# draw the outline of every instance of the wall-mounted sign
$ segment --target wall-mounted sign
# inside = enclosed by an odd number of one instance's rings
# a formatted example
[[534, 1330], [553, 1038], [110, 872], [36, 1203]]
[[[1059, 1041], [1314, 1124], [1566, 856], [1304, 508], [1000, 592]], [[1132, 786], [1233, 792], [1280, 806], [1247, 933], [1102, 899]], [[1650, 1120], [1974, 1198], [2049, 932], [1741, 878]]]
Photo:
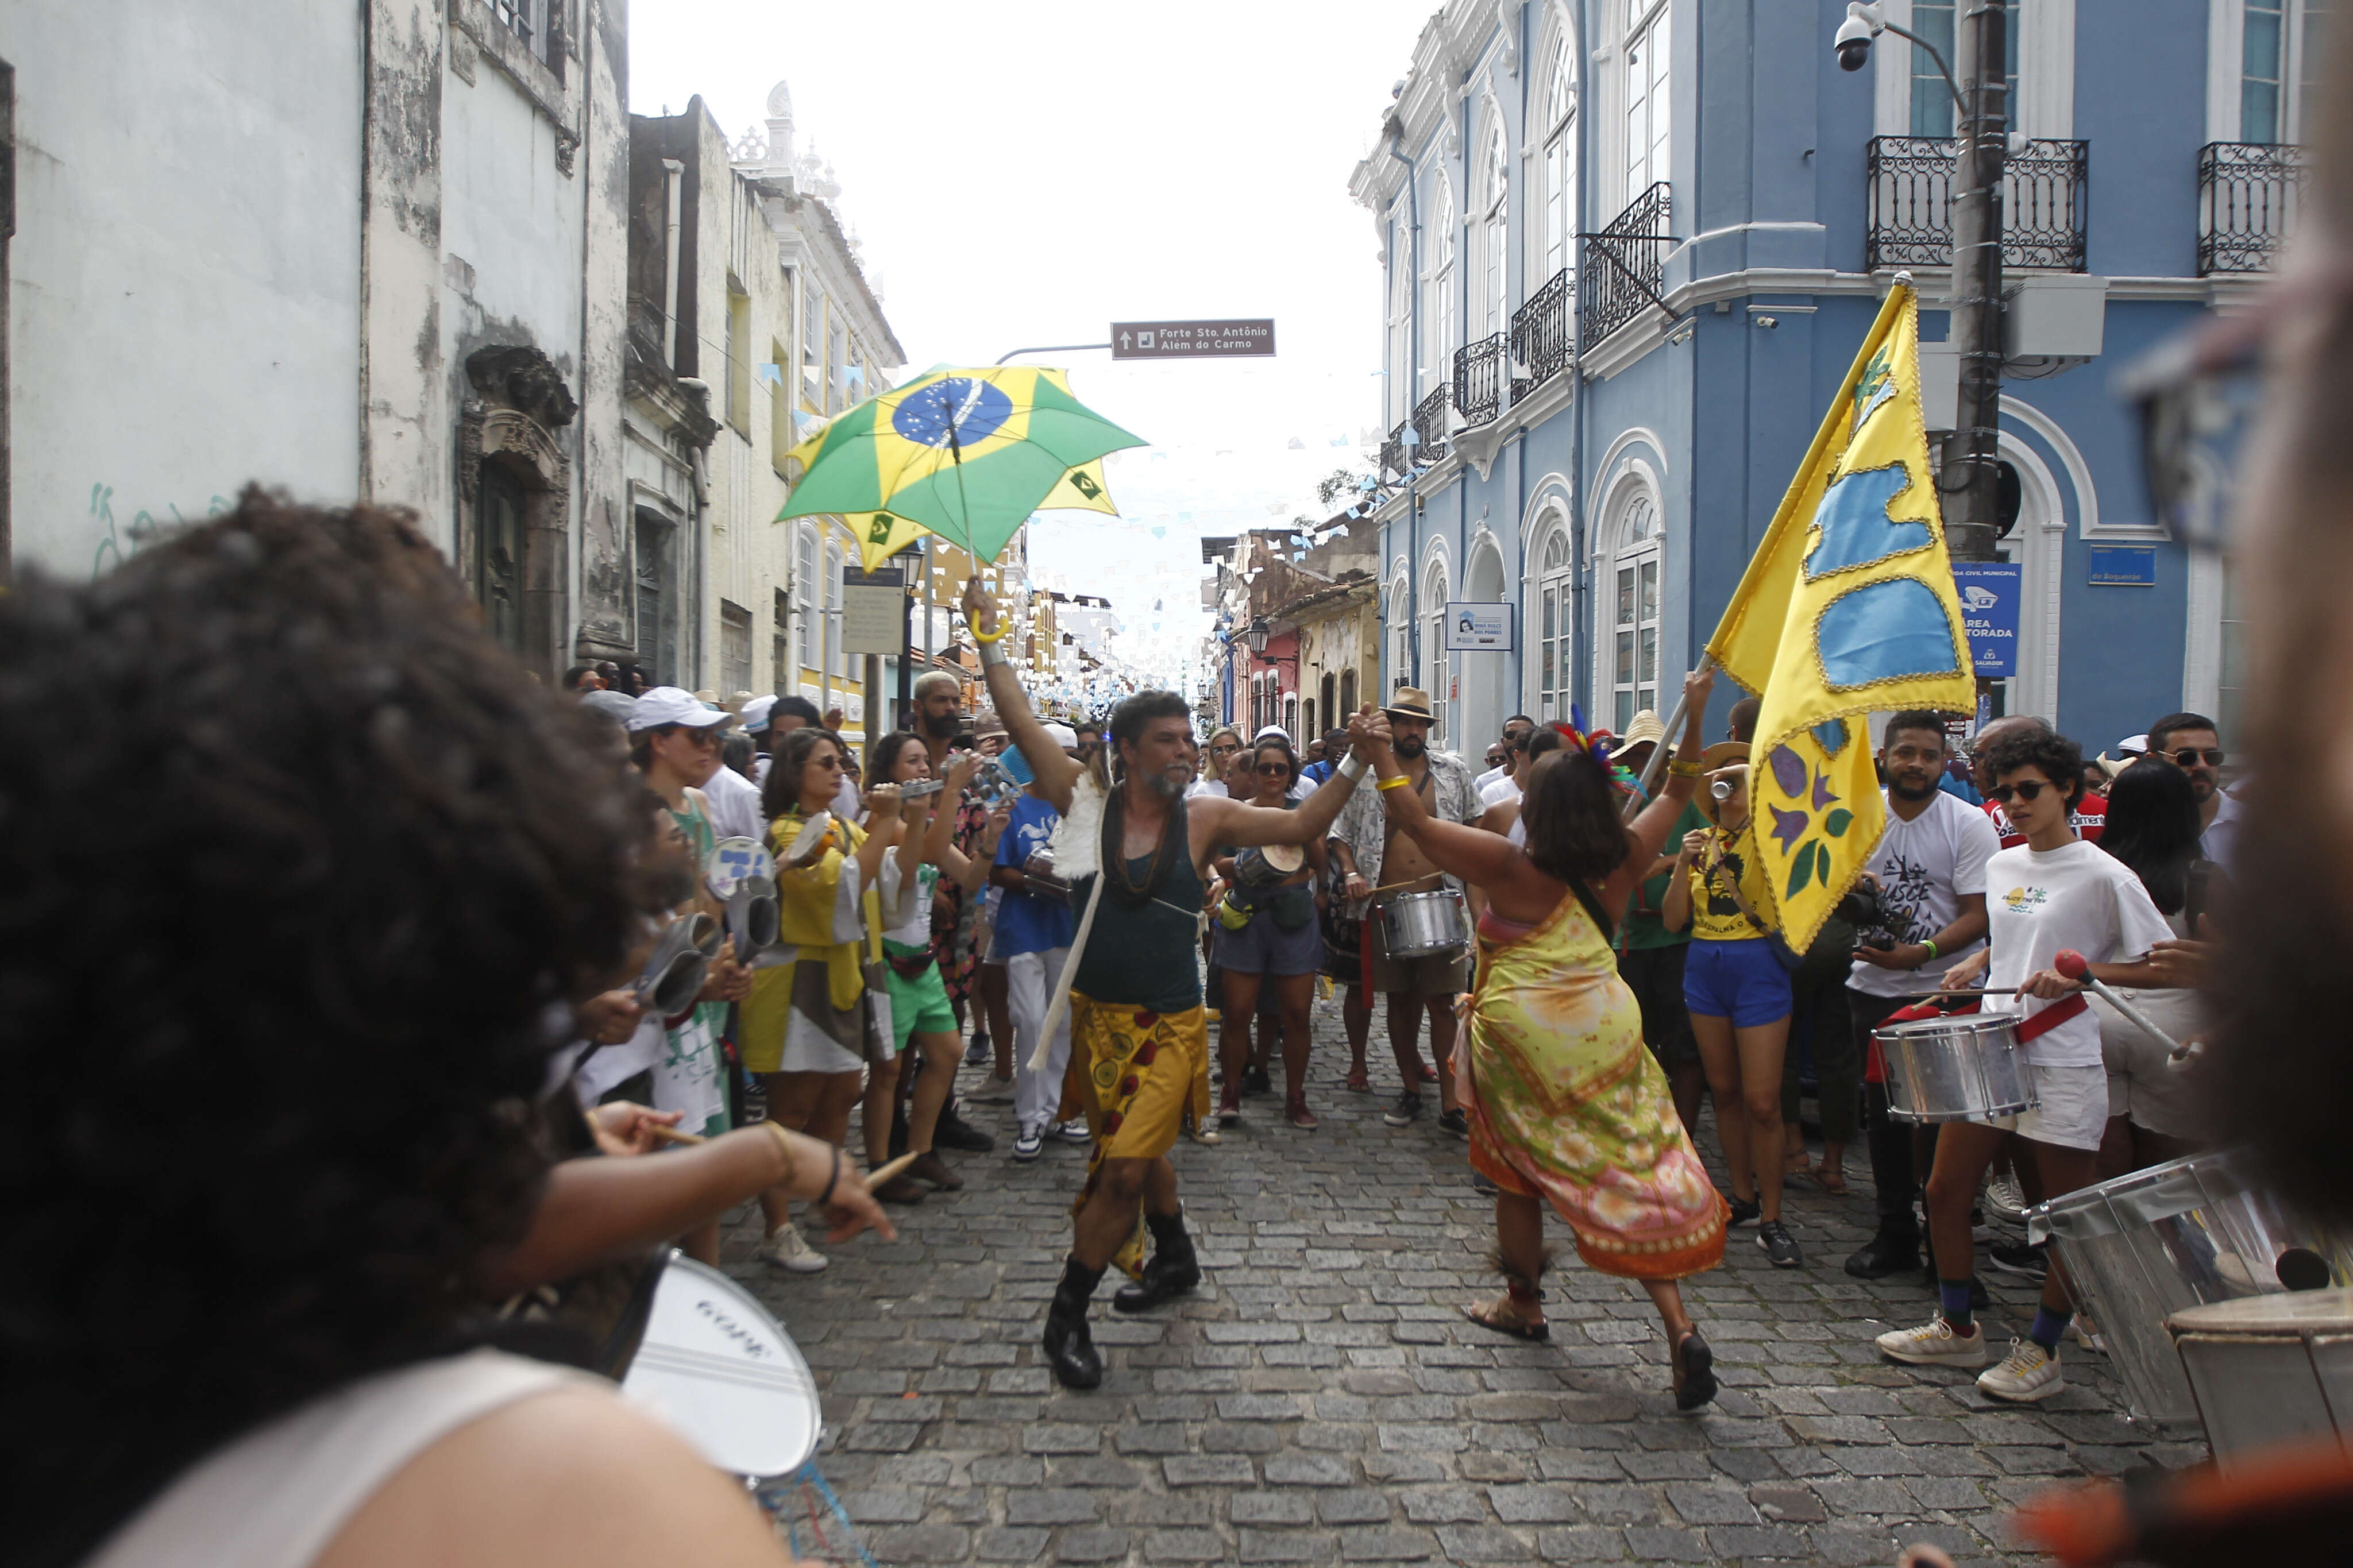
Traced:
[[2013, 562], [1955, 563], [1952, 569], [1976, 675], [1984, 678], [2006, 678], [2017, 675], [2016, 654], [2021, 597], [2021, 565]]
[[1447, 651], [1511, 651], [1514, 646], [1513, 605], [1509, 603], [1449, 602], [1445, 611], [1445, 647]]
[[2094, 544], [2088, 547], [2089, 582], [2092, 585], [2156, 586], [2156, 547], [2151, 544]]
[[891, 567], [869, 574], [851, 567], [844, 571], [839, 648], [849, 655], [899, 656], [907, 645], [907, 605], [902, 571]]

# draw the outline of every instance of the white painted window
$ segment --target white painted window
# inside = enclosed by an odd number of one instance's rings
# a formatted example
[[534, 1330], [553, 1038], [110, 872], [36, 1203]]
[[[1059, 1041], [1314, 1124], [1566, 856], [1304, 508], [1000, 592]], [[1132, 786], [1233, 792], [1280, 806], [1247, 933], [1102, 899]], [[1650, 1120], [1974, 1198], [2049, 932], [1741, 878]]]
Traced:
[[1574, 266], [1576, 236], [1579, 227], [1577, 198], [1576, 100], [1575, 79], [1568, 52], [1564, 45], [1554, 52], [1546, 90], [1542, 131], [1542, 220], [1539, 230], [1543, 247], [1537, 268], [1544, 282]]
[[1433, 561], [1426, 570], [1423, 585], [1421, 626], [1423, 678], [1420, 683], [1431, 698], [1432, 710], [1438, 717], [1438, 733], [1431, 738], [1434, 747], [1449, 744], [1445, 738], [1451, 734], [1452, 703], [1450, 660], [1445, 650], [1445, 614], [1449, 579], [1443, 563]]
[[1388, 313], [1388, 351], [1387, 362], [1386, 424], [1393, 427], [1409, 414], [1416, 380], [1412, 360], [1413, 263], [1410, 229], [1403, 223], [1391, 220], [1388, 247], [1390, 284]]
[[832, 675], [839, 679], [849, 674], [849, 658], [841, 649], [842, 632], [843, 553], [839, 543], [829, 538], [825, 546], [824, 596], [825, 612], [823, 636]]
[[1647, 489], [1632, 488], [1621, 502], [1612, 536], [1614, 546], [1597, 575], [1603, 587], [1603, 666], [1598, 684], [1600, 712], [1588, 717], [1622, 734], [1637, 711], [1656, 709], [1660, 675], [1660, 623], [1662, 550], [1656, 501]]
[[[1950, 89], [1926, 52], [1895, 38], [1910, 55], [1910, 135], [1947, 139], [1957, 134]], [[1911, 28], [1936, 46], [1958, 78], [1960, 71], [1956, 28], [1956, 15], [1966, 15], [1968, 5], [1951, 0], [1913, 0]], [[2004, 0], [2006, 51], [2006, 114], [2013, 129], [2020, 123], [2019, 81], [2023, 25], [2019, 0]]]
[[2304, 140], [2306, 104], [2315, 100], [2317, 75], [2323, 58], [2320, 35], [2327, 6], [2306, 0], [2230, 0], [2242, 12], [2235, 30], [2238, 47], [2236, 141], [2263, 144], [2295, 143]]
[[1508, 193], [1508, 150], [1500, 120], [1492, 124], [1482, 174], [1480, 262], [1482, 276], [1478, 335], [1482, 338], [1502, 332], [1507, 313], [1507, 282], [1506, 261]]
[[1407, 581], [1401, 574], [1392, 584], [1389, 592], [1388, 612], [1384, 623], [1388, 630], [1390, 643], [1388, 674], [1391, 687], [1412, 683], [1414, 673], [1410, 649], [1410, 623]]
[[1537, 586], [1538, 613], [1536, 626], [1537, 682], [1535, 702], [1536, 715], [1545, 721], [1566, 718], [1573, 700], [1572, 676], [1574, 626], [1574, 565], [1567, 522], [1556, 519], [1540, 548]]
[[1442, 175], [1435, 183], [1437, 190], [1435, 221], [1426, 227], [1424, 237], [1426, 255], [1424, 323], [1421, 359], [1414, 383], [1416, 401], [1451, 374], [1452, 349], [1456, 346], [1454, 207], [1450, 184]]
[[821, 650], [817, 610], [819, 573], [818, 547], [815, 524], [803, 523], [798, 531], [793, 593], [796, 628], [795, 649], [797, 669], [792, 673], [789, 685], [781, 672], [778, 678], [779, 686], [787, 691], [797, 689], [800, 670], [817, 670]]
[[1630, 31], [1624, 53], [1626, 182], [1623, 205], [1630, 205], [1654, 183], [1669, 180], [1672, 112], [1670, 77], [1672, 59], [1671, 5], [1663, 1], [1649, 10], [1637, 9], [1638, 24]]

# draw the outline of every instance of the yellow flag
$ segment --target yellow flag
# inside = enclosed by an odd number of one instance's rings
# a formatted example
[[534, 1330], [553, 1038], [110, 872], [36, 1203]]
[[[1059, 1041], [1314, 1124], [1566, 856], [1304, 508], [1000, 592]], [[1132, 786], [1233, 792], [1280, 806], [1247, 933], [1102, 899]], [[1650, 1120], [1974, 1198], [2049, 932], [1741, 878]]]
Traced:
[[1912, 707], [1962, 713], [1975, 709], [1975, 681], [1942, 527], [1920, 408], [1916, 298], [1900, 283], [1890, 293], [1708, 647], [1716, 665], [1762, 700], [1752, 753], [1749, 796], [1757, 845], [1785, 941], [1802, 952], [1864, 867], [1885, 826], [1868, 739], [1867, 714]]

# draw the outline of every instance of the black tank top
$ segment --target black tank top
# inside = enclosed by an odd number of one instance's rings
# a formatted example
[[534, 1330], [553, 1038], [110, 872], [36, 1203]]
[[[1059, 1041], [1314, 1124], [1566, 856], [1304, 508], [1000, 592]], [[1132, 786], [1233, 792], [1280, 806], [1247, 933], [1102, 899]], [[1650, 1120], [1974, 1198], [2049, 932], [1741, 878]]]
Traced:
[[[1104, 889], [1073, 984], [1074, 990], [1093, 1001], [1160, 1013], [1184, 1012], [1202, 1003], [1198, 918], [1206, 890], [1196, 871], [1187, 837], [1161, 889], [1138, 906], [1121, 898], [1115, 884]], [[1127, 860], [1130, 883], [1140, 886], [1151, 871], [1152, 856]], [[1073, 889], [1073, 907], [1083, 910], [1096, 877], [1081, 879]]]

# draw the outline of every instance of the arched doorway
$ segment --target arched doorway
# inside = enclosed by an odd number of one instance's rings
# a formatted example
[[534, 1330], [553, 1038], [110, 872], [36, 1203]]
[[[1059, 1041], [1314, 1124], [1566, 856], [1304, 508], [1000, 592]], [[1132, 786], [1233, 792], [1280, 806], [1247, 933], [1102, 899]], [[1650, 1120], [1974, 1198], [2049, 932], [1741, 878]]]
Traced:
[[[1499, 649], [1455, 653], [1461, 698], [1458, 705], [1459, 729], [1446, 741], [1447, 747], [1467, 757], [1478, 755], [1499, 733], [1518, 686], [1511, 668], [1513, 655]], [[1504, 564], [1491, 537], [1482, 537], [1472, 543], [1461, 596], [1466, 602], [1498, 603], [1504, 599]]]

